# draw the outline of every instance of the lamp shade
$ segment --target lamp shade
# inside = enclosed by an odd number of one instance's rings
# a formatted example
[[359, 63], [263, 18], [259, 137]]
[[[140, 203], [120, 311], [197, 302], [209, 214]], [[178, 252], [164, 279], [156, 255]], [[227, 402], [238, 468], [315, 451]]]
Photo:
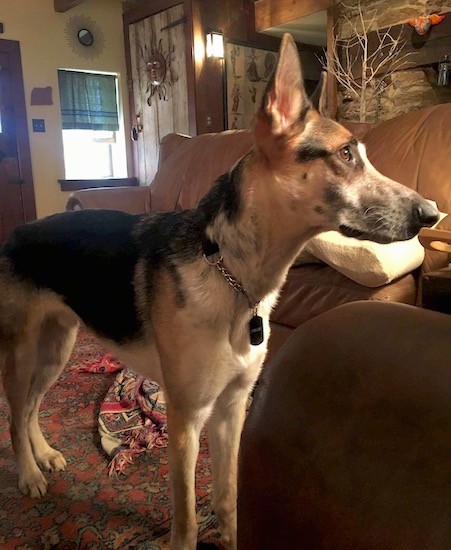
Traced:
[[224, 58], [224, 45], [223, 36], [221, 32], [217, 31], [212, 31], [206, 34], [206, 51], [207, 57]]

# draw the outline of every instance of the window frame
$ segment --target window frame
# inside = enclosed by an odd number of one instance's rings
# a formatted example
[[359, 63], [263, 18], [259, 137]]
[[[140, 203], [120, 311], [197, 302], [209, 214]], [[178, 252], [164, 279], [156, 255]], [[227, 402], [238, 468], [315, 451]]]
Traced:
[[[129, 177], [128, 160], [128, 155], [123, 103], [123, 95], [121, 92], [121, 81], [122, 77], [120, 73], [115, 72], [95, 70], [75, 69], [65, 67], [61, 67], [56, 70], [83, 72], [93, 74], [104, 74], [114, 76], [116, 81], [116, 92], [119, 126], [119, 130], [115, 131], [116, 137], [116, 145], [118, 145], [119, 154], [117, 159], [113, 159], [113, 169], [118, 163], [120, 176], [111, 178], [100, 178], [78, 179], [61, 178], [57, 180], [60, 185], [62, 191], [74, 191], [93, 188], [131, 186], [138, 186], [139, 184], [137, 177]], [[63, 162], [64, 170], [66, 173], [66, 168], [64, 160], [64, 151], [63, 154]], [[64, 131], [61, 123], [61, 131]], [[63, 141], [63, 134], [61, 133], [61, 138]]]

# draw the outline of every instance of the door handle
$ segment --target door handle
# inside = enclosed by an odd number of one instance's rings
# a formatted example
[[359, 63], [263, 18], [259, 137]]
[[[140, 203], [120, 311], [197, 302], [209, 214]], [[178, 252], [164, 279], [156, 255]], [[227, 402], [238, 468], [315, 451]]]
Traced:
[[143, 130], [143, 126], [141, 122], [141, 116], [140, 114], [136, 116], [136, 124], [132, 126], [131, 133], [131, 140], [136, 142], [138, 140], [139, 132], [140, 134]]

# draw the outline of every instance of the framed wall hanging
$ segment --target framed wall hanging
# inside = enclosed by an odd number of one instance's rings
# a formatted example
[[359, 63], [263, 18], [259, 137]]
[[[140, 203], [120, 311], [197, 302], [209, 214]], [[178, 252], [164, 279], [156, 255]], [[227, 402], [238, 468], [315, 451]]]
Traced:
[[225, 94], [226, 102], [225, 125], [227, 129], [249, 129], [256, 111], [260, 104], [268, 81], [276, 65], [278, 57], [277, 51], [262, 48], [252, 44], [228, 41], [225, 45]]

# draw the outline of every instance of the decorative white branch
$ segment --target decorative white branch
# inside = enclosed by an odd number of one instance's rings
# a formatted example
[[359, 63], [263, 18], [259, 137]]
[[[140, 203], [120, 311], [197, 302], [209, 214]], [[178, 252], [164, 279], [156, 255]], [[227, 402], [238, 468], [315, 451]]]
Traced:
[[[357, 16], [353, 21], [346, 15], [342, 17], [349, 27], [350, 33], [349, 38], [338, 38], [334, 29], [331, 51], [327, 52], [325, 61], [321, 60], [323, 68], [333, 75], [344, 90], [353, 98], [359, 100], [359, 120], [363, 123], [366, 119], [367, 111], [374, 99], [392, 84], [391, 80], [387, 82], [388, 78], [395, 72], [408, 67], [408, 59], [415, 52], [403, 52], [407, 41], [402, 38], [403, 27], [395, 36], [392, 32], [392, 27], [376, 31], [378, 42], [374, 50], [370, 54], [369, 47], [369, 34], [378, 14], [374, 12], [371, 18], [365, 19], [360, 0], [357, 6], [358, 12]], [[356, 66], [359, 62], [362, 66], [358, 74], [356, 72]], [[343, 7], [350, 8], [342, 2]]]

